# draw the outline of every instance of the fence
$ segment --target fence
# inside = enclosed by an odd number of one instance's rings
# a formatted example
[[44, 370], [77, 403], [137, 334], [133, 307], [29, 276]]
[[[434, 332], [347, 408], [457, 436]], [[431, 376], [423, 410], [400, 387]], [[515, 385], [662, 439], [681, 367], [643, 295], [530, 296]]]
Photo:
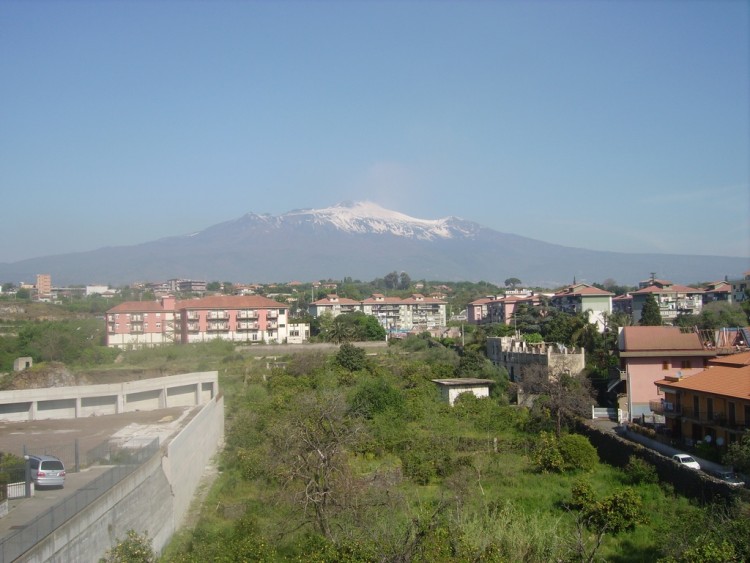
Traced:
[[[159, 441], [157, 437], [139, 448], [115, 448], [116, 456], [109, 455], [110, 463], [118, 463], [86, 486], [41, 514], [22, 528], [0, 540], [0, 563], [10, 563], [50, 534], [58, 527], [80, 512], [130, 474], [159, 451]], [[105, 451], [103, 445], [99, 451]]]
[[79, 451], [79, 444], [77, 439], [72, 443], [51, 445], [47, 446], [35, 447], [31, 449], [24, 444], [23, 449], [23, 455], [47, 455], [56, 457], [62, 461], [67, 472], [76, 472], [80, 471]]
[[627, 411], [623, 411], [622, 409], [608, 408], [604, 408], [596, 407], [592, 406], [592, 419], [599, 419], [603, 418], [615, 421], [619, 423], [627, 420], [628, 416]]

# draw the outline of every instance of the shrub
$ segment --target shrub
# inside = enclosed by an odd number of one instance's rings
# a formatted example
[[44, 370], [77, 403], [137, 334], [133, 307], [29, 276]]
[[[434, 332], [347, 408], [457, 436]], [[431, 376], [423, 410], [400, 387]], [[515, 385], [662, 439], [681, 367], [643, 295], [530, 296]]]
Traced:
[[600, 461], [596, 450], [585, 436], [574, 434], [568, 434], [563, 436], [559, 439], [558, 446], [564, 465], [564, 470], [574, 470], [579, 469], [585, 471], [590, 471], [594, 469]]
[[655, 468], [653, 465], [642, 459], [634, 456], [631, 456], [625, 468], [626, 477], [626, 481], [632, 485], [657, 483], [659, 479]]
[[533, 448], [532, 453], [532, 460], [541, 472], [563, 472], [565, 463], [558, 447], [556, 436], [552, 433], [542, 431], [539, 438]]
[[117, 540], [115, 546], [108, 550], [105, 557], [100, 559], [100, 563], [153, 563], [157, 560], [147, 533], [141, 535], [132, 529], [127, 532], [125, 540]]

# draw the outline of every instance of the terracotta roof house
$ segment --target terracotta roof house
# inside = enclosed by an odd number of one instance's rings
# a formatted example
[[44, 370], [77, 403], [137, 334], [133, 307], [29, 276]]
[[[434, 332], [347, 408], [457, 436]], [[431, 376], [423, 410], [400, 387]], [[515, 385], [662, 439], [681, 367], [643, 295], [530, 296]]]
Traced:
[[727, 356], [708, 362], [707, 368], [692, 375], [675, 375], [666, 377], [655, 382], [661, 399], [652, 407], [664, 415], [666, 424], [673, 437], [689, 445], [702, 441], [721, 449], [750, 432], [750, 351], [731, 356]]
[[557, 309], [569, 313], [582, 313], [587, 312], [589, 316], [589, 322], [596, 324], [600, 332], [604, 332], [606, 324], [604, 318], [612, 312], [612, 301], [613, 293], [582, 283], [578, 283], [566, 287], [556, 292], [551, 299], [550, 304]]
[[618, 353], [620, 364], [620, 380], [614, 382], [610, 389], [618, 389], [618, 408], [628, 412], [630, 420], [645, 415], [649, 417], [653, 415], [652, 404], [660, 399], [653, 383], [668, 376], [686, 375], [704, 369], [708, 360], [716, 357], [717, 352], [704, 346], [699, 334], [692, 332], [684, 332], [678, 327], [656, 326], [628, 326], [621, 329], [618, 335]]
[[671, 324], [679, 314], [689, 315], [701, 313], [704, 290], [676, 284], [655, 279], [655, 283], [632, 293], [632, 311], [634, 323], [639, 323], [642, 315], [642, 310], [648, 295], [653, 295], [659, 307], [661, 317], [664, 324]]
[[716, 282], [712, 282], [704, 285], [703, 304], [719, 301], [726, 302], [731, 301], [732, 291], [731, 284], [725, 281], [720, 281]]

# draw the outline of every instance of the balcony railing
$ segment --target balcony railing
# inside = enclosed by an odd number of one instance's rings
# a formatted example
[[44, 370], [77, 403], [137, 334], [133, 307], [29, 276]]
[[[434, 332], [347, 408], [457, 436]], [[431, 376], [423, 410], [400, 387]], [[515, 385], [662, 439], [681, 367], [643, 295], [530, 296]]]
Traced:
[[696, 410], [691, 407], [680, 406], [670, 402], [650, 401], [649, 406], [650, 410], [656, 414], [679, 416], [690, 419], [702, 424], [719, 426], [725, 428], [735, 430], [746, 430], [750, 429], [750, 421], [744, 421], [731, 420], [724, 412], [714, 412], [709, 416], [706, 410]]
[[209, 323], [207, 327], [207, 331], [227, 331], [229, 328], [229, 324], [225, 322], [211, 322], [213, 323]]
[[258, 317], [258, 312], [256, 311], [238, 311], [237, 316], [238, 319], [257, 319]]
[[188, 323], [187, 328], [188, 332], [199, 332], [201, 326], [197, 323]]
[[238, 326], [238, 330], [258, 330], [260, 325], [256, 322], [241, 322], [236, 326]]
[[278, 328], [278, 323], [273, 321], [269, 321], [267, 324], [267, 330], [274, 330]]
[[197, 320], [201, 317], [200, 316], [198, 312], [187, 312], [187, 320]]
[[269, 319], [274, 319], [278, 318], [278, 311], [274, 310], [269, 310], [267, 313], [266, 318]]
[[206, 318], [212, 320], [224, 320], [229, 318], [229, 312], [227, 311], [210, 311], [209, 313], [208, 311]]

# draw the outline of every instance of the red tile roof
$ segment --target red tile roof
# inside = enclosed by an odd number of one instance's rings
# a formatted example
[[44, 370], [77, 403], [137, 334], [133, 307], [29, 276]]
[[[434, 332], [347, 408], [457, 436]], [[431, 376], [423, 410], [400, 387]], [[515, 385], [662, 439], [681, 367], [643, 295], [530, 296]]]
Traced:
[[717, 366], [720, 365], [731, 367], [732, 366], [737, 367], [746, 366], [750, 366], [750, 351], [743, 352], [719, 357], [709, 360], [709, 364]]
[[158, 312], [162, 312], [165, 310], [162, 306], [160, 302], [152, 301], [129, 301], [127, 302], [123, 302], [108, 310], [107, 313], [125, 313]]
[[178, 301], [175, 306], [175, 310], [190, 309], [245, 309], [280, 308], [287, 309], [286, 305], [260, 295], [245, 295], [243, 296], [211, 296], [202, 298], [185, 300]]
[[575, 284], [564, 288], [555, 293], [553, 297], [559, 297], [567, 295], [592, 295], [613, 296], [613, 293], [585, 284]]
[[638, 290], [632, 293], [637, 294], [660, 293], [670, 294], [671, 293], [686, 293], [697, 294], [704, 293], [704, 290], [681, 285], [674, 284], [663, 288], [656, 285], [652, 285]]
[[629, 326], [623, 328], [621, 336], [621, 350], [626, 352], [663, 351], [704, 351], [699, 335], [693, 332], [683, 333], [679, 327], [653, 326]]
[[741, 399], [750, 400], [750, 366], [737, 367], [717, 366], [706, 369], [691, 376], [685, 377], [678, 381], [666, 380], [660, 380], [654, 383], [661, 387], [687, 390]]

